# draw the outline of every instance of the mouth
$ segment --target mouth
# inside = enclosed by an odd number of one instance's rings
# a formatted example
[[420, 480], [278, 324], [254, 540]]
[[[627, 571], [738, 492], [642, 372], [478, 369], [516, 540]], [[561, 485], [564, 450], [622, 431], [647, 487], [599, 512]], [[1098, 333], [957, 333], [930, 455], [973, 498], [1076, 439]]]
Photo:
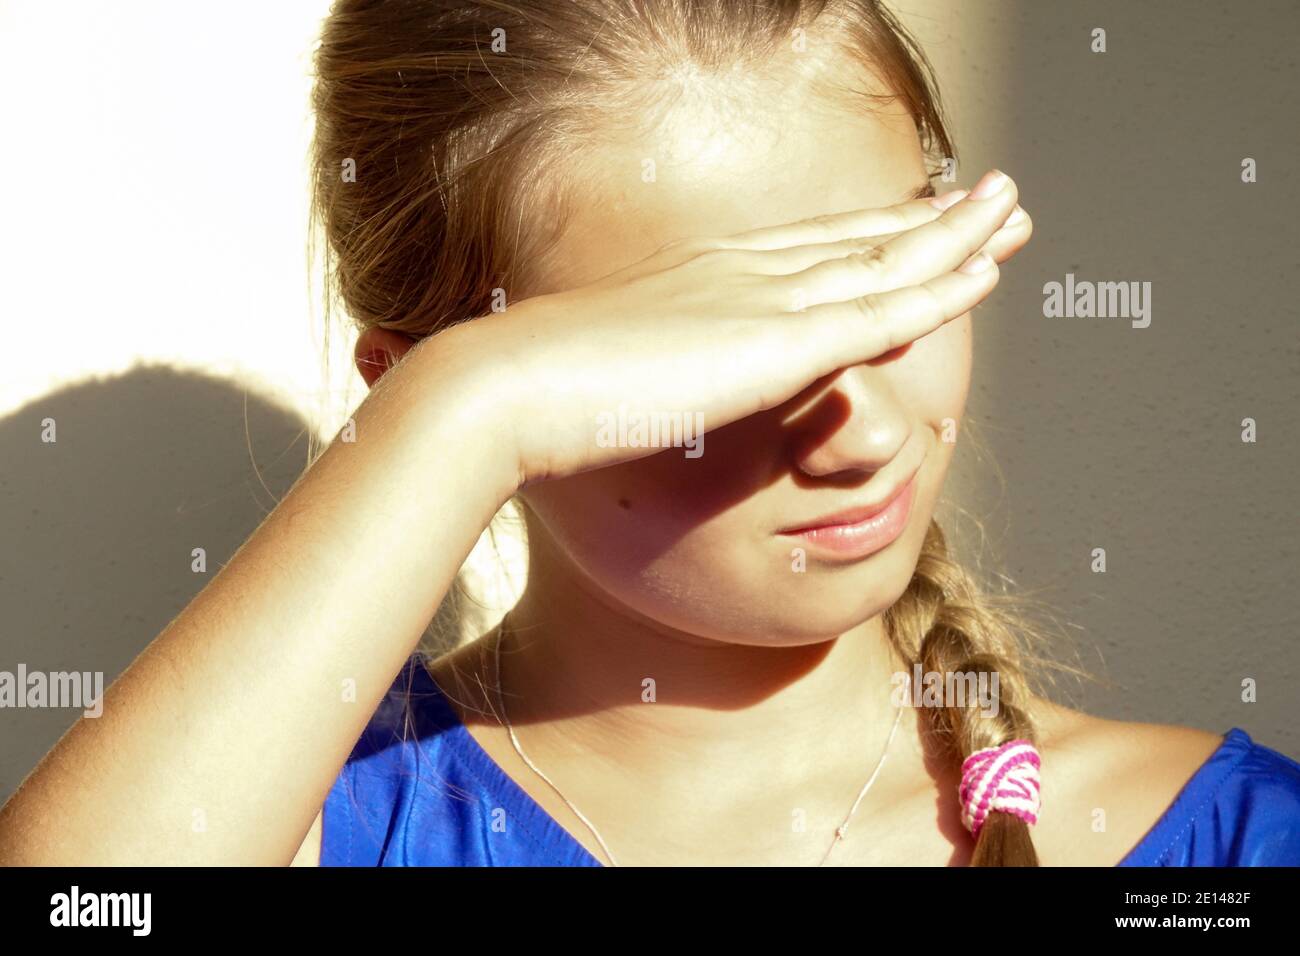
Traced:
[[891, 490], [885, 500], [837, 512], [801, 526], [784, 529], [776, 533], [782, 537], [797, 539], [818, 550], [842, 557], [861, 558], [881, 550], [898, 538], [906, 527], [915, 493], [919, 468], [903, 484]]

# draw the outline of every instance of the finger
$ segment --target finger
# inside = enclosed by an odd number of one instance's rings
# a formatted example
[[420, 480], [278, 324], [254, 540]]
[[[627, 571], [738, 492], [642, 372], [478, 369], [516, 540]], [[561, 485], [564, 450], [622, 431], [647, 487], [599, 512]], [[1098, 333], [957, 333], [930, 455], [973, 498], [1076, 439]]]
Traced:
[[888, 207], [860, 209], [721, 236], [692, 236], [668, 243], [649, 256], [602, 277], [592, 284], [613, 284], [677, 266], [709, 252], [727, 252], [733, 254], [734, 266], [747, 273], [759, 275], [785, 275], [832, 257], [829, 252], [823, 254], [796, 252], [791, 255], [798, 265], [763, 258], [788, 248], [855, 240], [870, 236], [892, 237], [939, 217], [943, 211], [966, 195], [966, 190], [958, 190], [939, 197], [919, 197]]
[[[806, 306], [855, 299], [863, 296], [919, 284], [956, 268], [984, 246], [1005, 222], [1016, 205], [1017, 191], [1012, 180], [1004, 174], [989, 173], [972, 193], [932, 220], [904, 232], [877, 246], [836, 259], [829, 259], [786, 276], [782, 293], [791, 298], [797, 298]], [[981, 195], [983, 188], [992, 192]]]
[[1021, 206], [1017, 205], [1005, 223], [981, 250], [988, 253], [999, 263], [1005, 262], [1022, 249], [1028, 242], [1033, 232], [1033, 220]]
[[816, 216], [808, 219], [717, 237], [717, 241], [727, 248], [757, 250], [772, 250], [812, 244], [828, 243], [862, 237], [901, 233], [938, 218], [943, 211], [931, 203], [931, 198], [924, 196], [886, 207], [857, 209], [841, 213]]
[[[887, 233], [879, 236], [856, 237], [836, 242], [818, 243], [779, 250], [755, 251], [745, 257], [741, 264], [751, 274], [778, 276], [800, 272], [828, 260], [869, 253], [903, 233]], [[1027, 242], [1032, 231], [1032, 222], [1027, 213], [1017, 205], [1008, 219], [979, 251], [986, 251], [998, 262], [1005, 262]]]
[[[830, 302], [810, 307], [791, 317], [803, 324], [794, 326], [794, 335], [818, 351], [816, 365], [826, 372], [868, 361], [931, 333], [946, 323], [970, 311], [992, 291], [999, 279], [999, 270], [991, 256], [980, 253], [958, 271], [950, 272], [927, 281], [850, 301]], [[981, 267], [980, 271], [961, 271]]]
[[977, 252], [999, 231], [1017, 205], [1018, 191], [1012, 178], [997, 170], [992, 170], [984, 176], [967, 197], [941, 214], [939, 218], [907, 232], [882, 245], [876, 252], [876, 270], [889, 275], [891, 289], [921, 283], [941, 273], [955, 269]]

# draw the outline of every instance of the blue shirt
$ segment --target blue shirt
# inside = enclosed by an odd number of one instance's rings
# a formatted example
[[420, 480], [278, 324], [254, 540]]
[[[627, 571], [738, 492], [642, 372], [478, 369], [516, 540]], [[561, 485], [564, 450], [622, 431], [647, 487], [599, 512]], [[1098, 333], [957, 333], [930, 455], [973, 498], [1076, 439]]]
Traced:
[[[469, 733], [417, 655], [404, 667], [357, 743], [324, 803], [320, 866], [602, 866], [600, 862], [505, 773]], [[1236, 727], [1185, 785], [1160, 819], [1118, 865], [1127, 866], [1300, 866], [1300, 763], [1257, 743]]]

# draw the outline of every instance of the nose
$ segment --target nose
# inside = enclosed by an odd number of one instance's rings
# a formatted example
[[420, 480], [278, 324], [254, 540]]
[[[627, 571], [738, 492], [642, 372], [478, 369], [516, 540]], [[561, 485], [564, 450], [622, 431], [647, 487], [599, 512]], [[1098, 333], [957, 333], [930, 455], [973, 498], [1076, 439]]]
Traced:
[[788, 422], [792, 431], [791, 452], [796, 466], [810, 477], [835, 480], [849, 483], [864, 480], [894, 459], [907, 441], [911, 431], [911, 424], [905, 408], [896, 397], [883, 370], [860, 365], [841, 370], [823, 381]]

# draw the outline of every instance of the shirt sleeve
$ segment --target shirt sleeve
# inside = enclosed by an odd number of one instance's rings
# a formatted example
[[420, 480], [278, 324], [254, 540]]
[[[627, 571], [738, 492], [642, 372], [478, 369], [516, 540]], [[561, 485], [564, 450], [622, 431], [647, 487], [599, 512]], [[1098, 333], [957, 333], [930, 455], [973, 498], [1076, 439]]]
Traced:
[[1176, 808], [1132, 862], [1137, 865], [1172, 866], [1300, 866], [1300, 764], [1277, 751], [1252, 741], [1241, 729], [1235, 729], [1228, 734], [1228, 742], [1216, 757], [1217, 771], [1203, 775], [1182, 796]]

